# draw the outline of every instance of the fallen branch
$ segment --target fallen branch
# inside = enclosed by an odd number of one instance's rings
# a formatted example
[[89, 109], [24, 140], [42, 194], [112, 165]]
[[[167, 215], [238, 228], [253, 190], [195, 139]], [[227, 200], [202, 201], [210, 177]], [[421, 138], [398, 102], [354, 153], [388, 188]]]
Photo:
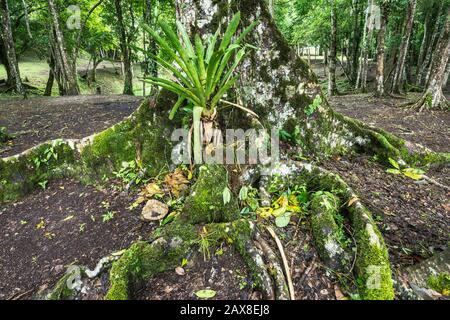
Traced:
[[295, 300], [295, 294], [294, 287], [292, 281], [291, 274], [287, 259], [285, 254], [284, 249], [280, 240], [274, 231], [270, 226], [265, 227], [274, 239], [280, 252], [285, 270], [287, 280], [290, 293], [291, 300]]

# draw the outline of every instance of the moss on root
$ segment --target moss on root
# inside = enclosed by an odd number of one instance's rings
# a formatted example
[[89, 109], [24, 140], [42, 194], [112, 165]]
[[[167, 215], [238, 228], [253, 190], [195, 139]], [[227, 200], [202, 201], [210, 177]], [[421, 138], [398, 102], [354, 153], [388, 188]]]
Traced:
[[62, 177], [69, 175], [75, 164], [75, 154], [73, 148], [68, 143], [61, 140], [57, 140], [40, 145], [20, 155], [2, 159], [0, 159], [0, 203], [16, 200], [33, 190], [41, 183], [47, 182], [53, 179]]
[[157, 274], [174, 268], [181, 263], [182, 259], [186, 257], [187, 253], [197, 238], [197, 233], [194, 226], [175, 221], [164, 230], [164, 235], [156, 240], [152, 243], [142, 242], [137, 242], [127, 249], [119, 260], [113, 263], [110, 273], [110, 278], [111, 286], [105, 298], [107, 300], [128, 300], [132, 294], [134, 288], [142, 282], [151, 278]]
[[287, 175], [281, 179], [289, 179], [290, 185], [301, 185], [306, 184], [309, 190], [320, 190], [332, 193], [334, 196], [338, 197], [341, 203], [348, 203], [352, 200], [352, 205], [348, 207], [349, 215], [357, 247], [357, 255], [355, 263], [358, 289], [362, 298], [369, 300], [375, 299], [380, 300], [389, 300], [394, 298], [394, 292], [392, 276], [387, 248], [381, 234], [373, 220], [370, 213], [361, 203], [351, 188], [337, 175], [321, 168], [308, 163], [287, 162], [282, 170]]
[[349, 208], [351, 214], [352, 224], [355, 233], [355, 237], [358, 248], [356, 260], [357, 284], [359, 288], [361, 296], [365, 299], [370, 300], [392, 300], [395, 296], [393, 287], [392, 276], [389, 260], [388, 251], [381, 234], [371, 216], [370, 212], [359, 203]]
[[343, 240], [342, 238], [344, 234], [342, 227], [337, 224], [335, 218], [339, 213], [340, 201], [336, 196], [328, 192], [318, 192], [313, 194], [310, 205], [311, 213], [311, 226], [315, 244], [321, 258], [328, 266], [335, 270], [342, 271], [346, 271], [346, 266], [349, 262], [344, 248], [342, 244]]
[[199, 168], [199, 176], [192, 188], [191, 194], [187, 198], [183, 210], [182, 216], [185, 221], [192, 224], [216, 222], [227, 222], [235, 220], [239, 217], [239, 209], [236, 197], [231, 196], [230, 203], [224, 204], [223, 193], [225, 188], [228, 188], [228, 174], [226, 168], [220, 165], [204, 165]]

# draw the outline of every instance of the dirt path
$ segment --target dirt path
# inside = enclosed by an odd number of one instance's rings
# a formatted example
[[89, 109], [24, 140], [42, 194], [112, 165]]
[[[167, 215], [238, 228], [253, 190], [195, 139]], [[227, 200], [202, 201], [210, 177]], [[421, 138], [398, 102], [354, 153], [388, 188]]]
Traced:
[[82, 138], [105, 129], [127, 117], [136, 109], [142, 100], [142, 97], [122, 96], [97, 96], [57, 97], [47, 98], [42, 97], [25, 100], [6, 102], [0, 101], [0, 127], [6, 127], [7, 131], [17, 136], [7, 145], [0, 148], [0, 157], [4, 157], [14, 155], [43, 142], [58, 138]]
[[[423, 145], [437, 152], [450, 152], [450, 112], [446, 111], [442, 111], [424, 112], [420, 113], [404, 108], [394, 107], [408, 100], [387, 98], [385, 99], [377, 99], [365, 94], [332, 97], [329, 101], [331, 105], [335, 110], [353, 118], [359, 119], [369, 125], [382, 128], [406, 140]], [[412, 98], [417, 95], [411, 95], [408, 97]]]

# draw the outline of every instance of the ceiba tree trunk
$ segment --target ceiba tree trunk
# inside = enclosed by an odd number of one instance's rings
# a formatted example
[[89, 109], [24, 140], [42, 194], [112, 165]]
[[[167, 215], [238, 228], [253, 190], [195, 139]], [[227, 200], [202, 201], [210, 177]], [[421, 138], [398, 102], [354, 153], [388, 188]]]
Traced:
[[[222, 22], [222, 31], [235, 12], [241, 11], [241, 30], [257, 19], [260, 23], [245, 41], [253, 45], [258, 49], [250, 52], [239, 68], [240, 78], [236, 87], [237, 102], [258, 114], [261, 122], [265, 127], [282, 129], [296, 137], [297, 145], [304, 154], [313, 154], [317, 156], [330, 155], [336, 152], [346, 152], [352, 149], [364, 150], [387, 149], [393, 151], [392, 157], [399, 158], [397, 147], [403, 148], [393, 140], [400, 141], [391, 136], [387, 139], [385, 134], [365, 127], [355, 121], [333, 111], [323, 95], [315, 75], [306, 62], [299, 58], [294, 49], [290, 48], [271, 17], [264, 0], [231, 0], [227, 2], [212, 2], [208, 0], [175, 0], [177, 19], [184, 25], [191, 36], [197, 33], [204, 37], [213, 34]], [[251, 121], [243, 122], [242, 110], [234, 109], [235, 116], [225, 117], [233, 119], [232, 123], [224, 123], [230, 128], [246, 129], [245, 125], [251, 126]]]
[[403, 76], [406, 58], [409, 46], [411, 36], [414, 22], [414, 18], [417, 4], [417, 0], [410, 0], [408, 7], [407, 13], [407, 17], [400, 49], [399, 56], [396, 67], [393, 80], [391, 89], [391, 93], [401, 93], [402, 89], [403, 80]]
[[65, 46], [64, 36], [60, 27], [58, 11], [53, 0], [48, 0], [48, 7], [52, 23], [51, 41], [53, 44], [53, 50], [55, 62], [55, 68], [59, 73], [57, 77], [59, 88], [61, 95], [77, 95], [80, 93], [77, 81], [77, 76], [70, 64]]
[[12, 33], [9, 9], [7, 0], [0, 0], [0, 13], [2, 21], [2, 36], [6, 59], [8, 65], [7, 70], [9, 71], [8, 76], [7, 82], [14, 87], [15, 91], [21, 95], [25, 95], [25, 89], [22, 82], [19, 69], [15, 50], [13, 37]]
[[121, 0], [115, 0], [115, 6], [117, 17], [119, 35], [121, 51], [122, 51], [124, 71], [124, 87], [123, 94], [134, 95], [133, 88], [133, 76], [131, 56], [131, 51], [129, 47], [128, 38], [126, 33], [123, 15]]
[[328, 63], [329, 61], [328, 84], [328, 96], [333, 96], [337, 94], [336, 77], [336, 67], [337, 45], [337, 28], [336, 5], [336, 0], [330, 0], [331, 10], [331, 38], [330, 43], [329, 58]]

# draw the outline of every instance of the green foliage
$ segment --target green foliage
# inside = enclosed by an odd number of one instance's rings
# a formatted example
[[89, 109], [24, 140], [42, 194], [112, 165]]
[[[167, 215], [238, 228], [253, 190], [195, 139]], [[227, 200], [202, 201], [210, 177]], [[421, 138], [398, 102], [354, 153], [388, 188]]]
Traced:
[[428, 279], [427, 284], [434, 290], [446, 296], [450, 296], [450, 274], [446, 273], [442, 273], [436, 276], [430, 276]]
[[0, 145], [14, 138], [13, 137], [13, 136], [8, 133], [6, 127], [0, 127]]
[[415, 168], [408, 167], [404, 167], [402, 168], [398, 162], [391, 158], [389, 158], [389, 161], [393, 167], [386, 170], [386, 172], [397, 175], [401, 174], [405, 176], [414, 180], [419, 180], [423, 179], [423, 175], [426, 173], [423, 170]]
[[199, 34], [195, 34], [193, 44], [183, 24], [177, 21], [177, 28], [180, 38], [165, 21], [159, 21], [159, 25], [166, 37], [161, 37], [155, 30], [144, 24], [143, 27], [151, 38], [159, 45], [161, 51], [170, 58], [164, 59], [150, 52], [144, 52], [157, 62], [160, 66], [170, 73], [175, 80], [157, 77], [149, 77], [143, 81], [166, 89], [178, 95], [179, 99], [173, 107], [168, 118], [173, 119], [181, 106], [188, 102], [188, 108], [193, 110], [194, 144], [194, 157], [198, 163], [201, 158], [201, 147], [200, 134], [202, 117], [212, 120], [215, 115], [217, 106], [226, 93], [233, 87], [239, 76], [233, 73], [247, 54], [247, 49], [252, 46], [242, 44], [245, 37], [257, 24], [257, 20], [242, 32], [239, 37], [235, 37], [240, 21], [240, 13], [237, 13], [230, 22], [220, 42], [219, 40], [220, 28], [204, 42]]
[[315, 111], [321, 106], [322, 102], [322, 98], [319, 96], [317, 96], [314, 100], [312, 104], [308, 105], [304, 110], [305, 113], [308, 117], [314, 114]]

